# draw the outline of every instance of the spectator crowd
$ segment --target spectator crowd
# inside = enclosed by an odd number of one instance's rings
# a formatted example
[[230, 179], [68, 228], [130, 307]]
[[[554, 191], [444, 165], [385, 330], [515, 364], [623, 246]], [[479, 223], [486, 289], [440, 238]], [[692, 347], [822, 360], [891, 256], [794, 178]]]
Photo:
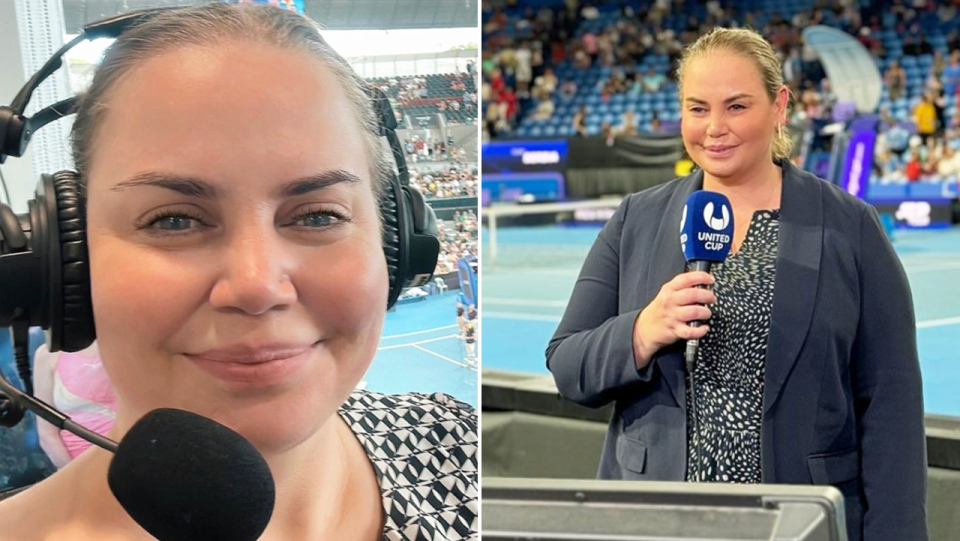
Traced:
[[[588, 107], [584, 97], [599, 93], [601, 105], [619, 100], [636, 101], [649, 94], [676, 89], [676, 70], [682, 50], [715, 26], [755, 28], [765, 36], [780, 56], [785, 82], [791, 90], [790, 132], [797, 139], [810, 130], [816, 133], [839, 118], [838, 100], [814, 49], [802, 37], [803, 30], [810, 25], [827, 25], [853, 35], [870, 53], [881, 72], [884, 99], [876, 112], [881, 117], [873, 178], [880, 182], [906, 182], [955, 180], [960, 171], [960, 124], [956, 113], [960, 97], [960, 0], [847, 0], [807, 2], [813, 9], [798, 9], [798, 2], [755, 2], [671, 0], [625, 1], [559, 0], [539, 3], [538, 9], [512, 0], [490, 0], [483, 3], [482, 103], [484, 140], [513, 135], [524, 122], [551, 120], [563, 105], [575, 108], [564, 136], [604, 135], [610, 142], [614, 136], [678, 129], [667, 112], [653, 111], [641, 122], [631, 108], [589, 128], [593, 107]], [[653, 58], [662, 58], [664, 69], [641, 68]], [[601, 74], [597, 78], [575, 76], [579, 74]], [[922, 84], [911, 80], [922, 76]]]
[[478, 190], [478, 180], [476, 170], [470, 170], [463, 166], [450, 166], [441, 170], [427, 173], [421, 173], [411, 168], [410, 175], [411, 184], [428, 199], [456, 197], [476, 197]]
[[455, 271], [459, 260], [470, 255], [478, 258], [478, 219], [476, 213], [471, 209], [463, 211], [455, 211], [453, 221], [440, 221], [439, 227], [441, 251], [435, 275], [447, 274]]

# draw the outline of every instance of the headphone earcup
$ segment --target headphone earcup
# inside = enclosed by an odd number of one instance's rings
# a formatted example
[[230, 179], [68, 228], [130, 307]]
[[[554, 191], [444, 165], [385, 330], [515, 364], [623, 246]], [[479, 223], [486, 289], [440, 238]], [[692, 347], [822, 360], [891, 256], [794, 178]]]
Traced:
[[[57, 303], [62, 317], [53, 321], [51, 351], [55, 345], [63, 351], [74, 352], [87, 348], [96, 339], [95, 322], [93, 317], [86, 229], [86, 209], [84, 188], [77, 173], [70, 171], [62, 171], [51, 176], [56, 212], [55, 220], [48, 220], [48, 224], [55, 226], [58, 234], [60, 255], [59, 272], [50, 275], [54, 282], [51, 286], [51, 301]], [[59, 285], [55, 282], [59, 276]]]
[[403, 209], [407, 216], [410, 227], [407, 240], [404, 246], [407, 250], [404, 279], [410, 286], [421, 286], [427, 283], [435, 272], [440, 250], [439, 235], [437, 220], [434, 210], [427, 203], [423, 194], [411, 187], [404, 185], [403, 190], [406, 204]]
[[392, 174], [388, 180], [386, 188], [380, 202], [381, 217], [383, 226], [383, 248], [387, 265], [389, 280], [389, 288], [387, 308], [392, 308], [402, 292], [406, 265], [405, 258], [404, 242], [407, 237], [403, 230], [406, 225], [401, 214], [403, 208], [400, 203], [401, 191], [399, 181]]

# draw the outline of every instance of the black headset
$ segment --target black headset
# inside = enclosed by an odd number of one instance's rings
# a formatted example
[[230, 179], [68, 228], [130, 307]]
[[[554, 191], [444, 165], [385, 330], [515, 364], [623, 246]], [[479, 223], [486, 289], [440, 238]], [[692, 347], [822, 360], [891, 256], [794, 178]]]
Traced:
[[[29, 362], [26, 353], [28, 328], [34, 325], [50, 331], [48, 342], [50, 351], [79, 351], [89, 346], [96, 338], [90, 291], [89, 267], [86, 238], [85, 195], [78, 173], [70, 171], [42, 175], [26, 214], [18, 215], [7, 205], [0, 204], [0, 326], [12, 328], [19, 375], [28, 393], [32, 394]], [[389, 101], [381, 89], [366, 87], [379, 124], [379, 135], [388, 139], [399, 174], [389, 173], [380, 207], [383, 224], [383, 247], [389, 274], [388, 310], [394, 306], [404, 287], [420, 286], [430, 281], [437, 263], [440, 248], [435, 214], [420, 192], [410, 187], [409, 176], [403, 152], [396, 134], [397, 121]], [[30, 117], [23, 115], [34, 89], [62, 65], [62, 56], [81, 41], [103, 37], [116, 38], [126, 29], [170, 8], [158, 8], [127, 13], [86, 25], [82, 33], [61, 48], [23, 87], [9, 106], [0, 106], [0, 165], [10, 156], [21, 158], [34, 132], [48, 123], [75, 112], [76, 98], [72, 97], [45, 108]]]

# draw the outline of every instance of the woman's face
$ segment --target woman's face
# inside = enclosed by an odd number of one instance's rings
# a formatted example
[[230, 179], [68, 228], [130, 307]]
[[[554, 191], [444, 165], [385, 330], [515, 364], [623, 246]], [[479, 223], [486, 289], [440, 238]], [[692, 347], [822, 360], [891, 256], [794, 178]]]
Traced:
[[704, 171], [717, 178], [730, 178], [749, 171], [760, 163], [771, 160], [771, 146], [778, 124], [785, 122], [785, 109], [788, 95], [786, 87], [782, 87], [774, 104], [768, 97], [758, 70], [753, 61], [740, 55], [724, 52], [715, 52], [692, 60], [685, 70], [681, 111], [681, 132], [688, 154]]
[[100, 352], [120, 398], [118, 425], [123, 431], [151, 408], [175, 407], [201, 413], [237, 430], [263, 450], [285, 450], [305, 440], [334, 412], [360, 380], [375, 354], [387, 303], [387, 274], [367, 153], [349, 101], [331, 70], [304, 54], [252, 43], [230, 43], [213, 47], [190, 47], [152, 58], [123, 77], [108, 96], [109, 110], [98, 136], [88, 175], [88, 222], [93, 304]]

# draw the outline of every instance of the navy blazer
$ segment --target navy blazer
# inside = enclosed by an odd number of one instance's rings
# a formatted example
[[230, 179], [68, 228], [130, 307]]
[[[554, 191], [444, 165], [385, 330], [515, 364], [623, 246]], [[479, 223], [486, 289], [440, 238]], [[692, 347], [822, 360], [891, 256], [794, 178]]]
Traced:
[[[912, 300], [905, 273], [871, 206], [786, 161], [779, 161], [783, 174], [775, 289], [765, 365], [761, 446], [762, 482], [767, 483], [834, 485], [844, 494], [849, 541], [926, 541], [926, 460], [921, 383]], [[686, 269], [679, 238], [682, 209], [690, 193], [703, 187], [702, 171], [627, 197], [599, 235], [587, 257], [562, 320], [547, 349], [547, 364], [563, 397], [591, 407], [616, 402], [599, 467], [599, 478], [683, 481], [686, 473], [686, 383], [682, 340], [660, 350], [643, 370], [637, 371], [632, 344], [634, 321], [667, 282]]]

